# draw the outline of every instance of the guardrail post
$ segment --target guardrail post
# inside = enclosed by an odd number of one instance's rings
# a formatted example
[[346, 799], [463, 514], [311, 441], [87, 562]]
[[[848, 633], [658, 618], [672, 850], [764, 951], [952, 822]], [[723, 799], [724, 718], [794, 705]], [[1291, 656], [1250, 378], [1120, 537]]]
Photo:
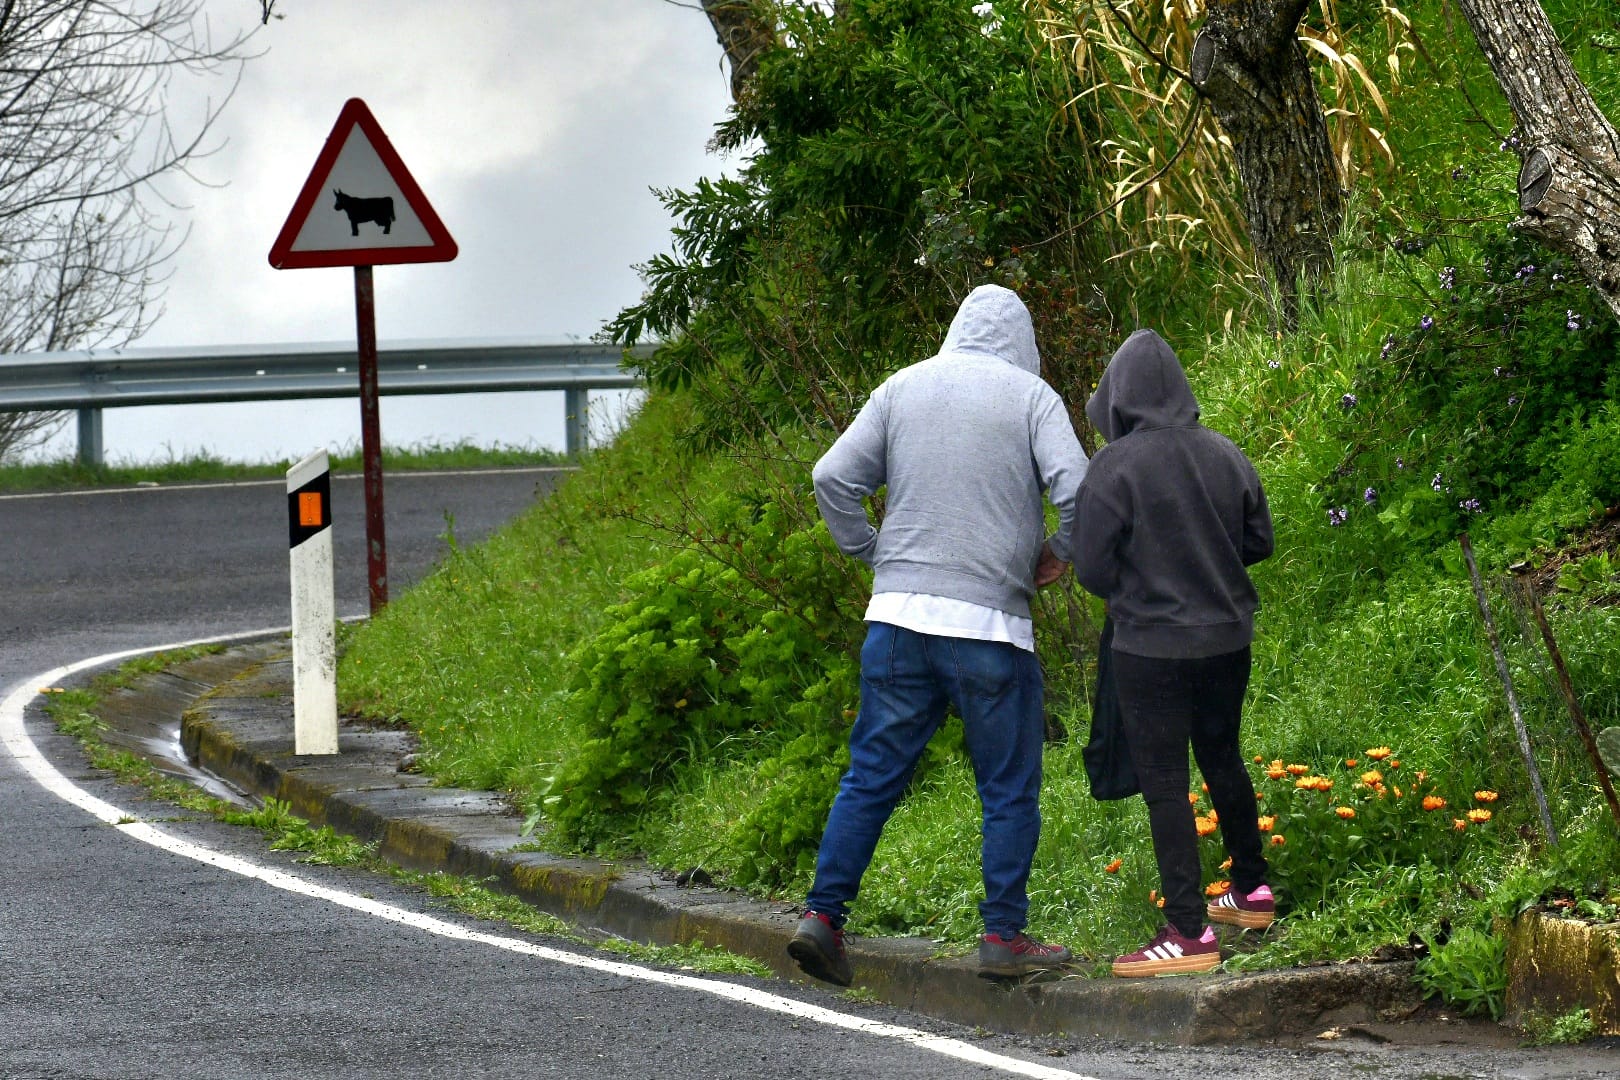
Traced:
[[78, 448], [78, 460], [81, 465], [90, 468], [99, 468], [104, 461], [102, 408], [81, 408], [77, 410]]
[[565, 392], [565, 451], [571, 458], [586, 450], [588, 439], [588, 391], [581, 388], [567, 388]]

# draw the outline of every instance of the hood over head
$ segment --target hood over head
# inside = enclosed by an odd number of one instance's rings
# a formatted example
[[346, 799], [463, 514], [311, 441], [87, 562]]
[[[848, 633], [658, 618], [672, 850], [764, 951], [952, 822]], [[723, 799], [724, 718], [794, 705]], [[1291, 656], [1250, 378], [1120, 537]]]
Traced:
[[1113, 442], [1140, 427], [1166, 427], [1191, 426], [1199, 419], [1199, 407], [1186, 376], [1174, 352], [1165, 340], [1152, 330], [1139, 330], [1131, 335], [1113, 355], [1086, 407], [1086, 416], [1108, 442]]
[[1026, 306], [1014, 291], [995, 285], [983, 285], [974, 289], [962, 302], [950, 326], [940, 353], [967, 353], [1000, 358], [1038, 377], [1040, 371], [1040, 362], [1031, 316]]

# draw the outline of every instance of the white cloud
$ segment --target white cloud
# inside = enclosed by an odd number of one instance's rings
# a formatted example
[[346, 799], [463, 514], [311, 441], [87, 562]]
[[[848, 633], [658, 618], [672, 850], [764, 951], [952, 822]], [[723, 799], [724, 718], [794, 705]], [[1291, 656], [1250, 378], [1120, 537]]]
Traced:
[[[719, 47], [701, 11], [651, 0], [280, 0], [277, 19], [254, 39], [265, 53], [250, 63], [216, 130], [226, 145], [194, 170], [212, 189], [170, 182], [165, 191], [191, 208], [177, 220], [191, 235], [173, 263], [163, 316], [142, 346], [353, 340], [353, 274], [347, 269], [273, 270], [267, 253], [345, 100], [362, 97], [461, 249], [454, 262], [376, 268], [378, 339], [511, 336], [588, 337], [641, 291], [633, 266], [668, 248], [669, 219], [649, 188], [687, 185], [725, 166], [703, 149], [730, 101]], [[107, 453], [141, 458], [192, 448], [207, 415], [225, 415], [214, 451], [231, 458], [271, 456], [295, 416], [308, 414], [312, 430], [290, 433], [303, 448], [320, 443], [325, 410], [244, 406], [125, 410], [107, 413]], [[390, 427], [384, 398], [384, 438], [390, 442], [461, 438], [560, 445], [562, 421], [536, 423], [534, 402], [514, 402], [508, 426], [492, 431], [492, 409], [438, 396], [393, 410], [403, 418], [426, 408], [430, 418]], [[217, 35], [257, 22], [258, 6], [245, 0], [205, 0]], [[171, 104], [180, 126], [226, 86], [175, 85]], [[71, 448], [71, 430], [52, 446], [59, 453]]]

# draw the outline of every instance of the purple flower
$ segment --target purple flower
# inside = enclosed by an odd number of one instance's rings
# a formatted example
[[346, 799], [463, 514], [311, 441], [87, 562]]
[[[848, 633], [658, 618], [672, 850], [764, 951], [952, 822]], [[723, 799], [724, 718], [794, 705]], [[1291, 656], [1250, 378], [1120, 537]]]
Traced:
[[1495, 366], [1492, 370], [1493, 376], [1499, 378], [1503, 377], [1506, 373], [1506, 369], [1501, 366]]
[[1582, 327], [1581, 321], [1582, 316], [1571, 309], [1566, 309], [1566, 326], [1569, 331], [1579, 331]]
[[1268, 361], [1268, 367], [1273, 370], [1279, 369], [1281, 365], [1279, 360], [1273, 359]]
[[1536, 271], [1536, 266], [1532, 264], [1527, 264], [1519, 269], [1515, 275], [1515, 280], [1523, 279], [1532, 276]]
[[1510, 407], [1518, 405], [1521, 400], [1518, 395], [1510, 395], [1507, 400], [1507, 403]]
[[1406, 466], [1403, 458], [1397, 456], [1395, 463], [1397, 470], [1403, 470]]
[[1424, 315], [1420, 321], [1420, 329], [1426, 331], [1432, 328], [1434, 324], [1434, 320], [1432, 316], [1428, 315]]
[[1391, 334], [1386, 337], [1380, 353], [1380, 359], [1387, 360], [1394, 348], [1396, 343], [1395, 335]]
[[1456, 268], [1453, 266], [1446, 266], [1439, 272], [1439, 284], [1442, 289], [1450, 290], [1455, 287]]
[[1482, 512], [1482, 506], [1480, 502], [1477, 498], [1471, 498], [1464, 500], [1458, 502], [1458, 508], [1470, 513], [1478, 513]]
[[1377, 493], [1375, 489], [1369, 486], [1364, 490], [1363, 499], [1365, 504], [1371, 505], [1377, 502]]
[[1431, 480], [1431, 489], [1437, 492], [1444, 490], [1445, 486], [1442, 473], [1437, 472]]
[[1347, 517], [1347, 509], [1342, 507], [1337, 508], [1330, 508], [1327, 512], [1328, 522], [1331, 527], [1336, 527], [1345, 524]]
[[1345, 393], [1340, 400], [1341, 407], [1346, 411], [1353, 409], [1358, 403], [1358, 397], [1352, 393]]
[[1466, 174], [1464, 169], [1460, 166], [1454, 168], [1451, 172], [1451, 178], [1455, 181], [1463, 179]]

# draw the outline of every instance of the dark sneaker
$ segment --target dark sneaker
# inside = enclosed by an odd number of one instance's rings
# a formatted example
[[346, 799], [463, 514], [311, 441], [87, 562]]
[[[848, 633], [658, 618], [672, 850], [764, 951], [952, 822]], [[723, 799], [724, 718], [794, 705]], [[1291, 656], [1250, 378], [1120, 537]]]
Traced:
[[1268, 885], [1262, 885], [1246, 895], [1241, 895], [1234, 889], [1229, 889], [1214, 901], [1206, 904], [1207, 916], [1211, 921], [1251, 929], [1263, 929], [1269, 927], [1275, 919], [1275, 904], [1273, 895]]
[[840, 986], [849, 987], [852, 982], [852, 969], [846, 954], [843, 929], [835, 928], [827, 915], [813, 911], [805, 911], [787, 948], [789, 954], [808, 976]]
[[984, 934], [981, 939], [979, 949], [979, 975], [986, 978], [1015, 977], [1059, 967], [1073, 959], [1070, 951], [1062, 946], [1044, 944], [1020, 932], [1009, 939], [997, 933]]
[[1198, 938], [1183, 937], [1173, 926], [1168, 925], [1142, 950], [1116, 958], [1112, 966], [1113, 975], [1121, 977], [1138, 977], [1202, 972], [1211, 970], [1221, 963], [1219, 946], [1212, 927], [1207, 926]]

